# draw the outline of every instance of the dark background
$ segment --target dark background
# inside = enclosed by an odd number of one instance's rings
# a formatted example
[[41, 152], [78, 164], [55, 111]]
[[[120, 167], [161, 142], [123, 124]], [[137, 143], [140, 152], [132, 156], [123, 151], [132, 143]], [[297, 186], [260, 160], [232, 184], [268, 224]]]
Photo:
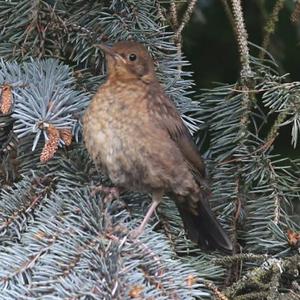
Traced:
[[[213, 88], [216, 82], [229, 83], [233, 83], [237, 81], [240, 68], [239, 61], [239, 57], [235, 37], [229, 20], [221, 0], [198, 0], [197, 7], [189, 24], [184, 32], [183, 52], [191, 63], [190, 67], [194, 74], [194, 78], [198, 90], [205, 88]], [[275, 32], [271, 37], [271, 42], [268, 50], [275, 59], [280, 69], [281, 74], [289, 73], [288, 81], [300, 81], [300, 47], [299, 43], [300, 37], [300, 17], [298, 23], [291, 22], [290, 18], [295, 6], [294, 1], [288, 0], [279, 14], [279, 20], [276, 26]], [[276, 1], [270, 0], [265, 1], [261, 0], [244, 0], [243, 3], [246, 26], [250, 41], [258, 45], [262, 44], [264, 32], [264, 27]], [[275, 145], [275, 151], [279, 153], [287, 153], [291, 158], [299, 157], [299, 140], [296, 150], [291, 145], [291, 127], [287, 126], [280, 130], [280, 134]], [[251, 55], [257, 56], [257, 50], [251, 46], [250, 51]]]

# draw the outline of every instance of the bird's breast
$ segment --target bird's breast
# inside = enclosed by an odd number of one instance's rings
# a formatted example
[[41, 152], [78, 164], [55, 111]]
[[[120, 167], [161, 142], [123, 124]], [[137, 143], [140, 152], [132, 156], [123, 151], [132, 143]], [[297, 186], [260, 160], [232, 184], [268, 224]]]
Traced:
[[143, 137], [139, 136], [140, 129], [147, 121], [147, 117], [143, 112], [144, 109], [142, 101], [136, 101], [136, 93], [132, 92], [125, 96], [116, 88], [114, 92], [98, 91], [85, 113], [83, 122], [84, 126], [84, 138], [87, 149], [96, 164], [99, 164], [108, 174], [112, 181], [116, 184], [126, 186], [126, 182], [129, 178], [135, 163], [132, 158], [133, 156], [137, 160], [141, 160], [137, 156], [143, 153], [140, 149], [143, 145], [138, 141]]

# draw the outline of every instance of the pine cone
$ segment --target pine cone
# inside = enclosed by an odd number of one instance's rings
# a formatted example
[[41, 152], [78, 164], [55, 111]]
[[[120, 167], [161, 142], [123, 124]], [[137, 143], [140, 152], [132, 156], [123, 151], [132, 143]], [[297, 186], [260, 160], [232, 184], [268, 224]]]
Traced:
[[50, 126], [46, 129], [48, 135], [48, 139], [44, 146], [40, 157], [40, 161], [44, 163], [50, 160], [54, 155], [58, 148], [59, 138], [60, 137], [59, 130], [52, 125], [48, 125]]

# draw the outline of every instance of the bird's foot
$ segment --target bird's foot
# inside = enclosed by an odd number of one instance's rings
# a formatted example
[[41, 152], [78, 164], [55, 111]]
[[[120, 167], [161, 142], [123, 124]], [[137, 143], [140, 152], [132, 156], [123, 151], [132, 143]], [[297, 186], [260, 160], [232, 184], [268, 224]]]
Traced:
[[103, 201], [106, 202], [104, 203], [110, 202], [115, 199], [118, 199], [120, 196], [120, 192], [119, 188], [115, 187], [109, 187], [101, 185], [99, 185], [92, 187], [92, 189], [91, 194], [94, 196], [99, 193], [103, 193], [104, 195]]

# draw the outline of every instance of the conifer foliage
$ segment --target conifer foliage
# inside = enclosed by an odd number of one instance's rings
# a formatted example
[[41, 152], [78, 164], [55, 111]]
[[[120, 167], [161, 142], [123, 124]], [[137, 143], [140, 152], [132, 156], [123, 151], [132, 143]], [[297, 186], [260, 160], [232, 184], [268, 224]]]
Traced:
[[[20, 0], [16, 1], [0, 1], [0, 269], [0, 299], [241, 299], [297, 299], [300, 292], [299, 265], [300, 228], [293, 220], [292, 204], [300, 200], [300, 162], [275, 153], [273, 147], [281, 127], [288, 126], [291, 130], [291, 144], [299, 149], [300, 115], [300, 82], [288, 82], [285, 75], [279, 73], [276, 63], [263, 48], [257, 58], [250, 54], [258, 49], [249, 42], [240, 0], [221, 1], [233, 25], [240, 57], [241, 73], [236, 83], [219, 85], [214, 88], [191, 95], [192, 86], [191, 74], [183, 68], [189, 63], [183, 59], [181, 48], [183, 31], [197, 5], [195, 1], [121, 1]], [[170, 97], [176, 104], [189, 128], [209, 148], [200, 149], [206, 158], [213, 191], [211, 203], [222, 224], [230, 234], [235, 246], [233, 256], [224, 256], [220, 253], [206, 253], [196, 248], [185, 236], [181, 220], [173, 202], [168, 198], [161, 204], [153, 221], [139, 240], [132, 240], [128, 233], [139, 224], [149, 204], [149, 196], [128, 192], [115, 201], [103, 201], [104, 195], [96, 192], [96, 185], [110, 185], [109, 180], [93, 164], [82, 143], [81, 117], [92, 96], [105, 78], [106, 72], [103, 55], [96, 46], [97, 42], [110, 44], [129, 38], [145, 44], [154, 60], [158, 76]], [[267, 49], [284, 1], [278, 0], [270, 14], [263, 45]], [[293, 20], [298, 17], [294, 11]]]

